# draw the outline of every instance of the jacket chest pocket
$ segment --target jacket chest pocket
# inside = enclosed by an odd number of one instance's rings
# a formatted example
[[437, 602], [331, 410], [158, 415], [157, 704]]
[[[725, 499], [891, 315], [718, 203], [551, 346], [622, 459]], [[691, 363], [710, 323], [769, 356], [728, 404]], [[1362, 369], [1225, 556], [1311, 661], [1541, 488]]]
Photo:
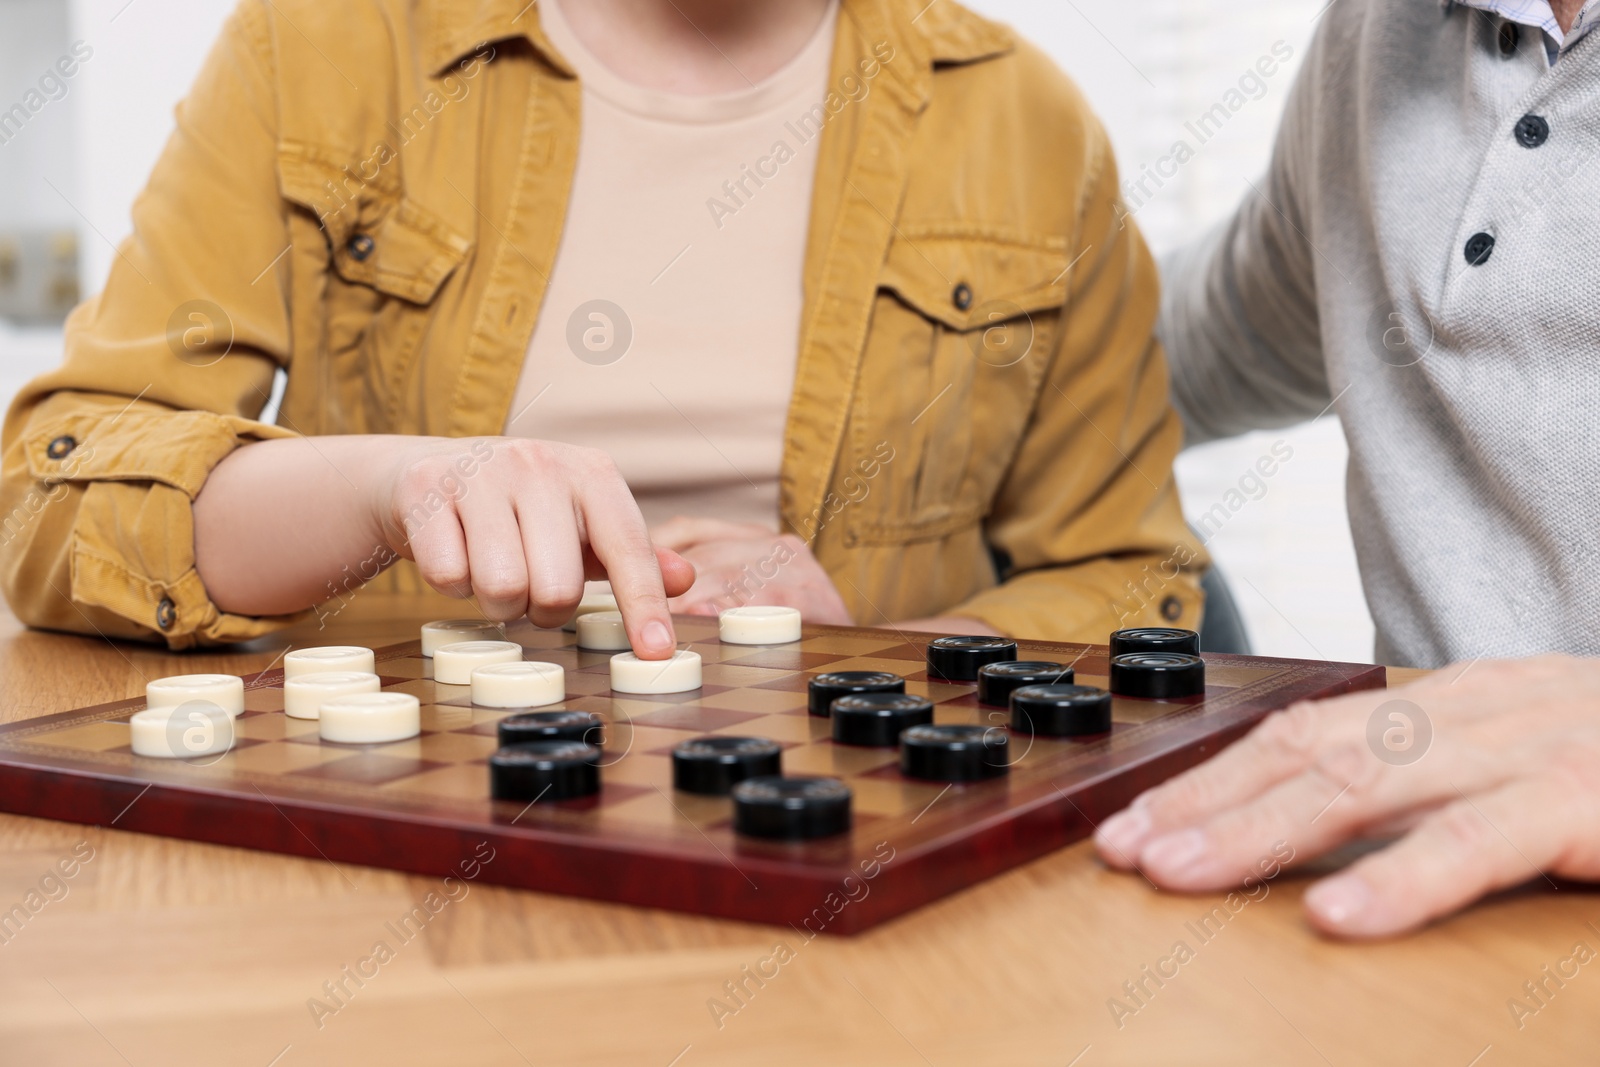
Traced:
[[379, 176], [386, 180], [361, 183], [307, 149], [291, 146], [280, 149], [279, 172], [284, 197], [316, 214], [325, 244], [325, 265], [320, 285], [321, 317], [319, 345], [328, 380], [318, 383], [328, 401], [342, 401], [345, 431], [391, 428], [406, 420], [401, 411], [407, 379], [436, 310], [434, 306], [444, 282], [462, 265], [473, 244], [418, 202], [409, 199], [380, 167]]
[[852, 447], [866, 455], [886, 442], [893, 448], [895, 473], [875, 508], [865, 509], [852, 539], [859, 543], [895, 543], [941, 536], [982, 521], [987, 514], [1029, 422], [1054, 346], [1068, 266], [1064, 240], [1031, 241], [933, 228], [906, 227], [891, 246], [880, 280], [851, 426]]

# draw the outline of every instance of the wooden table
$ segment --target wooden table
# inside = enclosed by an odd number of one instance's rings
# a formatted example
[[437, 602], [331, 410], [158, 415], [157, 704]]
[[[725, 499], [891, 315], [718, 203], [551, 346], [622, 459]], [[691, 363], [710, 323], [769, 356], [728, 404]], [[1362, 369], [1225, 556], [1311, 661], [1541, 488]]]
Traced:
[[[804, 940], [791, 929], [747, 925], [474, 885], [404, 944], [385, 927], [439, 887], [437, 879], [0, 815], [0, 917], [34, 890], [49, 901], [14, 932], [0, 928], [0, 1064], [187, 1064], [297, 1067], [306, 1064], [626, 1064], [646, 1067], [863, 1063], [891, 1065], [1437, 1064], [1450, 1066], [1600, 1062], [1600, 962], [1584, 967], [1518, 1028], [1506, 1003], [1582, 943], [1600, 951], [1600, 899], [1587, 891], [1543, 888], [1506, 895], [1412, 938], [1360, 947], [1319, 940], [1301, 921], [1302, 878], [1282, 877], [1203, 942], [1194, 929], [1222, 898], [1161, 895], [1138, 877], [1103, 870], [1086, 843], [1067, 849], [854, 939]], [[427, 607], [375, 597], [356, 602], [320, 635], [312, 627], [223, 655], [173, 656], [152, 648], [24, 631], [0, 616], [0, 713], [7, 721], [141, 694], [144, 678], [200, 670], [246, 673], [265, 668], [287, 644], [410, 640]], [[1107, 1003], [1183, 940], [1194, 955], [1118, 1027]], [[783, 943], [788, 948], [777, 974], [734, 1002], [724, 989]], [[381, 939], [399, 947], [364, 985], [344, 976]], [[50, 876], [74, 851], [87, 858], [68, 880]], [[323, 983], [342, 981], [351, 995], [330, 999]], [[343, 1005], [316, 1020], [309, 1000]], [[712, 999], [738, 1010], [713, 1019]]]

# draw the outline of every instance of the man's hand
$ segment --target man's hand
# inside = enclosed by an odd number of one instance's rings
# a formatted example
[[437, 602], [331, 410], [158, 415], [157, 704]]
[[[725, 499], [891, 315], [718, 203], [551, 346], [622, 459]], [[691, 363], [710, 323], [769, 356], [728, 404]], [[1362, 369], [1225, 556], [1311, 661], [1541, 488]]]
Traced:
[[388, 477], [380, 481], [375, 505], [395, 552], [415, 560], [425, 580], [440, 592], [459, 597], [476, 596], [489, 619], [508, 620], [527, 614], [537, 625], [554, 626], [568, 620], [581, 600], [585, 580], [609, 579], [625, 621], [632, 647], [642, 659], [670, 657], [676, 644], [666, 599], [690, 589], [694, 569], [674, 552], [653, 546], [641, 514], [615, 463], [604, 453], [565, 444], [504, 437], [461, 439], [420, 438], [399, 450]]
[[1343, 937], [1372, 938], [1405, 932], [1463, 907], [1485, 894], [1545, 874], [1600, 881], [1600, 663], [1552, 655], [1537, 659], [1457, 665], [1404, 688], [1350, 695], [1277, 713], [1216, 758], [1143, 795], [1100, 827], [1095, 839], [1103, 860], [1116, 868], [1138, 868], [1159, 887], [1181, 891], [1217, 891], [1240, 883], [1277, 841], [1292, 846], [1297, 861], [1312, 859], [1358, 837], [1399, 837], [1398, 841], [1313, 886], [1304, 897], [1309, 918], [1322, 931]]
[[849, 625], [853, 622], [835, 586], [803, 540], [759, 525], [698, 518], [676, 518], [651, 531], [651, 537], [661, 548], [677, 552], [694, 567], [697, 576], [692, 588], [672, 602], [672, 610], [686, 614], [715, 615], [729, 607], [749, 605], [797, 607], [807, 623]]

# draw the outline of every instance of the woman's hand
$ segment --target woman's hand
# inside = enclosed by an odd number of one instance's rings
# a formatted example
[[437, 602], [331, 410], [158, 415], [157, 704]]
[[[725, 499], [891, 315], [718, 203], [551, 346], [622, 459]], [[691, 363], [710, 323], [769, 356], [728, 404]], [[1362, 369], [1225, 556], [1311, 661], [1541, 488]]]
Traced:
[[653, 546], [639, 509], [614, 462], [603, 452], [545, 441], [498, 437], [458, 439], [418, 438], [400, 449], [387, 476], [380, 480], [373, 504], [394, 551], [416, 562], [424, 579], [437, 590], [455, 597], [475, 596], [488, 618], [503, 621], [526, 615], [540, 626], [556, 626], [570, 618], [582, 598], [585, 580], [609, 580], [627, 625], [632, 647], [643, 658], [665, 658], [675, 649], [667, 596], [685, 593], [694, 581], [694, 569], [674, 552]]
[[691, 589], [673, 601], [673, 609], [684, 614], [713, 615], [732, 607], [748, 605], [787, 606], [799, 609], [806, 622], [849, 626], [853, 622], [835, 586], [803, 540], [759, 525], [698, 518], [676, 518], [652, 530], [652, 537], [660, 547], [679, 553], [693, 566], [697, 576]]
[[1465, 906], [1487, 893], [1547, 874], [1600, 881], [1600, 662], [1553, 656], [1536, 659], [1456, 665], [1403, 688], [1349, 695], [1276, 713], [1214, 759], [1140, 796], [1129, 809], [1106, 821], [1095, 835], [1101, 856], [1111, 866], [1140, 869], [1155, 885], [1179, 891], [1214, 891], [1240, 884], [1281, 843], [1290, 847], [1297, 862], [1311, 859], [1356, 838], [1400, 836], [1397, 842], [1316, 883], [1304, 897], [1310, 920], [1326, 933], [1357, 939], [1402, 933]]

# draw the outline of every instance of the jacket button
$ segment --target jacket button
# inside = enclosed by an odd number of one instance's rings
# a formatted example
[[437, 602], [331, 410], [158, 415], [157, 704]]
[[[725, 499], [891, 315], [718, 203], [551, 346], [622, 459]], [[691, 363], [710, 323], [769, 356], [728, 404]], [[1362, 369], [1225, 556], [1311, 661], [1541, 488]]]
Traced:
[[375, 249], [375, 242], [371, 236], [366, 234], [358, 234], [351, 237], [347, 244], [347, 248], [352, 258], [359, 262], [367, 260]]
[[1500, 54], [1503, 58], [1510, 59], [1516, 53], [1520, 35], [1518, 25], [1510, 21], [1502, 21], [1498, 35], [1498, 45]]
[[156, 621], [158, 628], [164, 631], [170, 630], [177, 620], [177, 609], [171, 598], [163, 596], [156, 609]]
[[1480, 232], [1471, 236], [1466, 243], [1464, 251], [1467, 263], [1472, 266], [1480, 266], [1487, 262], [1492, 252], [1496, 239], [1488, 233]]
[[1539, 115], [1527, 114], [1517, 121], [1514, 127], [1514, 135], [1519, 144], [1526, 148], [1537, 148], [1544, 144], [1549, 135], [1549, 125], [1546, 119]]
[[1168, 621], [1177, 621], [1183, 613], [1183, 605], [1180, 599], [1175, 596], [1169, 596], [1163, 600], [1160, 610], [1164, 619]]
[[54, 439], [47, 444], [46, 454], [49, 459], [58, 461], [64, 459], [76, 449], [78, 442], [72, 437], [67, 434]]
[[966, 311], [971, 307], [973, 299], [973, 291], [967, 283], [961, 282], [956, 285], [952, 293], [952, 301], [957, 310]]

